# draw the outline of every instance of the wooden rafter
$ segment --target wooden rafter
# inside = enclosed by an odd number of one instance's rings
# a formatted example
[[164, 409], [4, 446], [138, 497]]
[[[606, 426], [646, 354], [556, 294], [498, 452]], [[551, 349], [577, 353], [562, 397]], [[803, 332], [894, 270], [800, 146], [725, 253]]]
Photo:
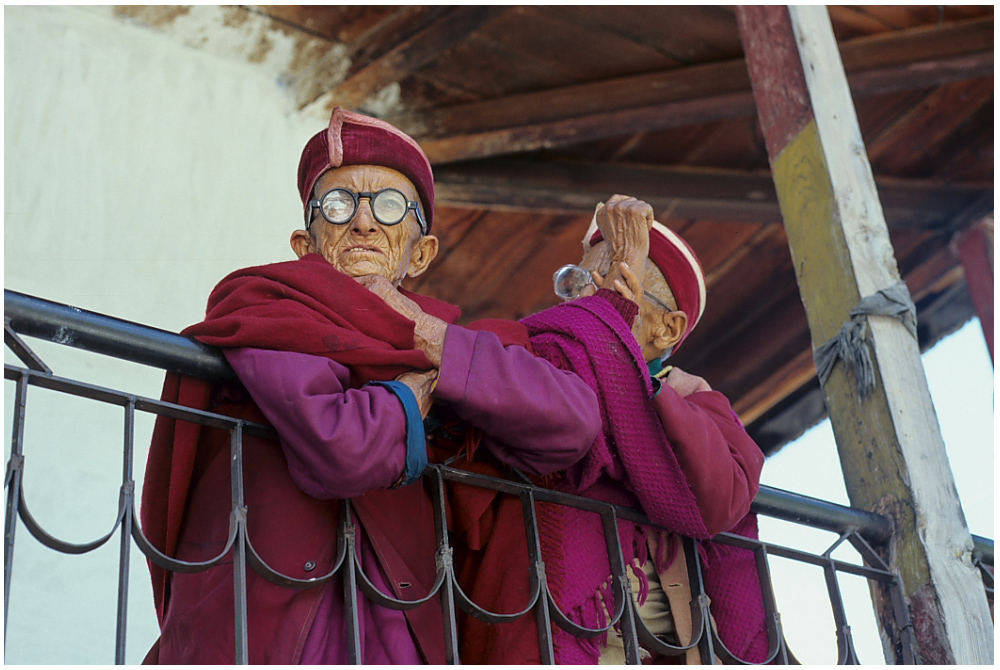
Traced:
[[484, 23], [506, 11], [506, 6], [456, 6], [442, 15], [432, 14], [433, 20], [422, 26], [417, 31], [402, 38], [398, 37], [400, 26], [398, 21], [393, 22], [381, 32], [396, 36], [389, 45], [386, 39], [375, 39], [369, 36], [366, 41], [369, 51], [355, 59], [356, 66], [349, 72], [347, 78], [332, 90], [332, 101], [344, 107], [354, 109], [358, 107], [369, 97], [388, 85], [401, 80], [465, 38]]
[[[547, 163], [497, 159], [443, 167], [435, 169], [437, 204], [482, 209], [579, 214], [591, 214], [596, 203], [615, 193], [628, 193], [652, 203], [659, 217], [667, 213], [674, 219], [713, 219], [760, 222], [781, 221], [774, 185], [770, 173], [755, 174], [737, 171], [712, 169], [641, 167], [584, 163]], [[974, 203], [993, 196], [993, 187], [984, 185], [966, 186], [924, 180], [885, 179], [876, 180], [889, 225], [894, 228], [950, 229], [954, 224], [955, 215]], [[959, 224], [969, 223], [965, 218]]]
[[[395, 117], [389, 120], [418, 137], [434, 164], [520, 152], [657, 129], [711, 122], [754, 114], [752, 92], [743, 59], [724, 61], [571, 86]], [[988, 76], [993, 74], [993, 18], [985, 18], [952, 23], [932, 31], [922, 28], [847, 41], [840, 46], [855, 95], [869, 95], [910, 88], [924, 88], [949, 81]]]

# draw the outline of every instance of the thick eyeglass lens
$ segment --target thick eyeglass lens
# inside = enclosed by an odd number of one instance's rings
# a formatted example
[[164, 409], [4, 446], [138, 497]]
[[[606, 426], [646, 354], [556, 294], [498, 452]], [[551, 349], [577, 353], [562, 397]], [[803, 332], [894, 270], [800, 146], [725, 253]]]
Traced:
[[377, 193], [371, 202], [372, 210], [377, 221], [386, 225], [397, 224], [405, 218], [408, 208], [405, 196], [400, 192], [393, 189], [386, 189]]
[[[408, 211], [408, 203], [403, 193], [394, 189], [384, 189], [375, 194], [365, 193], [357, 194], [361, 197], [370, 199], [370, 206], [375, 219], [380, 223], [386, 225], [396, 225], [404, 219]], [[326, 218], [334, 224], [346, 224], [354, 217], [356, 209], [356, 201], [353, 193], [345, 189], [335, 189], [325, 194], [321, 205]]]
[[592, 274], [586, 269], [576, 265], [565, 265], [553, 274], [554, 290], [555, 294], [560, 298], [566, 300], [578, 297], [585, 287], [593, 282]]
[[323, 199], [321, 207], [326, 218], [332, 222], [338, 224], [346, 223], [353, 217], [355, 209], [355, 202], [351, 193], [345, 190], [337, 189], [327, 193]]

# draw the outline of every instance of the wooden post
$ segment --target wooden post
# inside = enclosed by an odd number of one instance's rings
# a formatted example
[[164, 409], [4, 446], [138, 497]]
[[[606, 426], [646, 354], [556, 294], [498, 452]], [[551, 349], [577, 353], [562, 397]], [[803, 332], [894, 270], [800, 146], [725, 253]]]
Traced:
[[[736, 14], [789, 243], [815, 349], [837, 335], [860, 299], [897, 284], [900, 278], [826, 7], [811, 6], [739, 6]], [[917, 658], [924, 663], [992, 664], [993, 660], [993, 627], [981, 578], [971, 564], [972, 542], [960, 505], [914, 336], [896, 318], [868, 315], [865, 319], [874, 369], [875, 389], [863, 398], [857, 390], [854, 372], [840, 360], [823, 386], [851, 505], [888, 516], [894, 522], [894, 539], [880, 551], [900, 578], [912, 617]], [[901, 663], [905, 657], [887, 591], [875, 586], [872, 591], [888, 663]]]
[[981, 324], [991, 359], [994, 360], [994, 335], [993, 324], [994, 294], [993, 223], [993, 216], [979, 220], [979, 221], [957, 235], [955, 241], [955, 247], [961, 259], [965, 273], [967, 286]]

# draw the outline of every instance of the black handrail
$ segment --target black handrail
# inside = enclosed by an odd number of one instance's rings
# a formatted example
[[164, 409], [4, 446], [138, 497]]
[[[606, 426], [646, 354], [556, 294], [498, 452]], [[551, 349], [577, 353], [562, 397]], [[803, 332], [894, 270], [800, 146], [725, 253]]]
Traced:
[[4, 315], [16, 333], [71, 346], [81, 349], [191, 376], [208, 379], [234, 378], [235, 374], [219, 350], [182, 335], [4, 289]]
[[[233, 378], [234, 373], [219, 350], [181, 335], [4, 289], [5, 318], [16, 333], [67, 345], [129, 361], [206, 379]], [[839, 533], [854, 530], [870, 542], [884, 543], [892, 537], [891, 521], [881, 515], [762, 485], [753, 505], [754, 510], [774, 518], [796, 522]], [[993, 564], [993, 540], [973, 535], [974, 550], [989, 564]]]

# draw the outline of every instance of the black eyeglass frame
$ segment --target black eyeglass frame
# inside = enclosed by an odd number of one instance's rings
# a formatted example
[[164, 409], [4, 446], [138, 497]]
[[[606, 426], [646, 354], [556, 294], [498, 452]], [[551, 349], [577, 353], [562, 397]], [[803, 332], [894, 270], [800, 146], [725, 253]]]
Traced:
[[[356, 216], [360, 203], [361, 198], [367, 198], [374, 219], [380, 224], [390, 226], [399, 224], [405, 219], [410, 210], [414, 211], [423, 236], [427, 234], [427, 226], [420, 209], [420, 203], [407, 199], [404, 193], [398, 189], [390, 187], [384, 188], [376, 192], [354, 192], [341, 186], [326, 191], [319, 199], [311, 199], [305, 214], [306, 230], [309, 230], [312, 222], [312, 210], [318, 208], [325, 220], [334, 225], [346, 225]], [[391, 222], [383, 221], [376, 213], [374, 207], [374, 200], [381, 194], [388, 191], [394, 191], [400, 194], [406, 204], [406, 210], [398, 221]], [[331, 220], [327, 215], [322, 205], [327, 196], [336, 191], [340, 191], [349, 194], [354, 202], [354, 207], [349, 217], [345, 220], [340, 222]]]

